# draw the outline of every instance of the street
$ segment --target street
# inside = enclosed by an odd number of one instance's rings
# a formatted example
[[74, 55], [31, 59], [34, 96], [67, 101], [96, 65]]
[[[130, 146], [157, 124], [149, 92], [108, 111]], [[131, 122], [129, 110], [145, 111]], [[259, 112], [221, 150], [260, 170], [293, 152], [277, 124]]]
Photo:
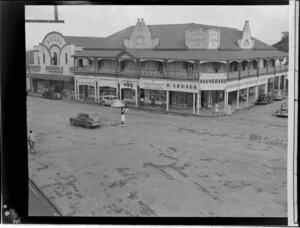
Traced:
[[[27, 111], [28, 131], [32, 129], [36, 137], [37, 155], [29, 154], [29, 175], [40, 188], [65, 216], [148, 216], [229, 217], [287, 217], [287, 119], [277, 117], [272, 115], [282, 102], [277, 102], [264, 106], [256, 106], [235, 113], [231, 116], [213, 117], [199, 117], [147, 112], [131, 109], [126, 114], [126, 127], [110, 126], [114, 119], [120, 121], [120, 110], [114, 108], [61, 100], [48, 100], [36, 97], [27, 97]], [[69, 125], [69, 118], [79, 112], [96, 112], [100, 114], [104, 123], [103, 128], [89, 129]]]

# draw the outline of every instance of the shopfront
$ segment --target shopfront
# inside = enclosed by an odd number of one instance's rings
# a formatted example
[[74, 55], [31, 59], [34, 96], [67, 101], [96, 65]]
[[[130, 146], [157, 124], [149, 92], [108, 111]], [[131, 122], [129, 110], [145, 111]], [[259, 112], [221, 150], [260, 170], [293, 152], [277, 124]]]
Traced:
[[136, 103], [136, 107], [138, 104], [138, 92], [137, 94], [138, 88], [138, 81], [134, 79], [129, 79], [123, 78], [125, 79], [120, 79], [118, 80], [119, 86], [121, 93], [121, 99], [129, 103]]
[[146, 79], [140, 79], [140, 81], [141, 97], [145, 99], [144, 100], [145, 104], [160, 105], [164, 105], [166, 102], [166, 92], [168, 87], [167, 83], [168, 84], [166, 80]]
[[217, 103], [224, 102], [224, 92], [226, 88], [227, 78], [227, 74], [225, 73], [201, 73], [199, 77], [199, 87], [201, 95], [200, 104], [201, 102], [201, 107], [211, 108]]

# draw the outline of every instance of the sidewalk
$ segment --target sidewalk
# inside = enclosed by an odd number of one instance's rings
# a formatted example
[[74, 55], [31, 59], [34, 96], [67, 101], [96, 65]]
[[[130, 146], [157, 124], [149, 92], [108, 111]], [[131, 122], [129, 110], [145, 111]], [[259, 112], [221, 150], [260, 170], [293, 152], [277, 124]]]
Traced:
[[[169, 111], [166, 111], [166, 106], [164, 105], [156, 105], [146, 104], [142, 106], [138, 107], [136, 107], [135, 103], [126, 103], [126, 106], [132, 109], [134, 109], [138, 111], [144, 111], [157, 112], [167, 114], [171, 114], [187, 116], [211, 117], [217, 117], [226, 116], [225, 110], [221, 105], [220, 110], [220, 111], [218, 115], [214, 113], [214, 108], [210, 108], [210, 109], [202, 107], [199, 111], [199, 115], [196, 114], [198, 110], [195, 110], [195, 114], [193, 114], [192, 108], [180, 109], [182, 108], [175, 108], [170, 105], [169, 107]], [[249, 100], [248, 105], [248, 107], [246, 103], [247, 102], [239, 102], [239, 109], [237, 110], [236, 107], [236, 102], [234, 102], [230, 105], [231, 109], [232, 114], [237, 111], [240, 111], [246, 109], [248, 109], [254, 106], [254, 102], [253, 100]], [[62, 99], [63, 101], [77, 103], [84, 103], [88, 104], [101, 105], [93, 100], [82, 100], [66, 99]], [[39, 94], [29, 92], [27, 96], [41, 97], [41, 95]]]

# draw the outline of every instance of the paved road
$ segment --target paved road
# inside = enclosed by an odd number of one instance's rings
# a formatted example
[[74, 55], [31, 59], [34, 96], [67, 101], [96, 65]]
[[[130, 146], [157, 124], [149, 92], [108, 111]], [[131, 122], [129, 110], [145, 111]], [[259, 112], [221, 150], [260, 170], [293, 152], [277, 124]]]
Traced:
[[[28, 127], [34, 131], [36, 135], [38, 154], [29, 156], [29, 166], [30, 176], [65, 215], [74, 216], [228, 216], [287, 217], [286, 169], [287, 153], [287, 119], [281, 119], [271, 115], [281, 102], [277, 102], [266, 106], [256, 106], [246, 111], [236, 112], [233, 116], [212, 118], [208, 117], [188, 117], [131, 110], [126, 115], [126, 127], [114, 127], [110, 125], [115, 117], [120, 118], [119, 110], [113, 108], [67, 101], [46, 100], [35, 97], [28, 97]], [[99, 112], [105, 125], [100, 129], [88, 129], [70, 126], [68, 119], [73, 113], [86, 112]]]

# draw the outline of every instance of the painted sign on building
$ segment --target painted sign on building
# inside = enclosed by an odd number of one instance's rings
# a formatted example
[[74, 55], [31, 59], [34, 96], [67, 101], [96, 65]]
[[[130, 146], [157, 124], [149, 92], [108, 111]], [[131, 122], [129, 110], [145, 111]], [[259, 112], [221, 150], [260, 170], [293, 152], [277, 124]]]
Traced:
[[202, 90], [225, 90], [227, 81], [227, 74], [225, 73], [200, 73], [199, 78], [199, 89]]
[[252, 87], [257, 86], [257, 77], [252, 77], [254, 78], [249, 78], [241, 80], [240, 79], [239, 85], [239, 89], [242, 89]]
[[118, 81], [120, 85], [120, 88], [126, 88], [133, 89], [135, 90], [137, 86], [137, 81], [135, 80], [123, 79]]
[[155, 90], [167, 90], [167, 81], [165, 80], [145, 79], [141, 79], [140, 82], [140, 88], [144, 89]]
[[52, 46], [55, 45], [59, 47], [61, 49], [66, 43], [65, 39], [59, 34], [57, 33], [51, 33], [44, 39], [43, 43], [48, 49]]
[[168, 81], [167, 86], [167, 90], [172, 91], [176, 91], [190, 93], [197, 93], [199, 90], [199, 84], [194, 82], [190, 82], [172, 81]]
[[268, 77], [266, 76], [261, 76], [263, 77], [259, 77], [258, 80], [258, 85], [260, 85], [268, 83]]

